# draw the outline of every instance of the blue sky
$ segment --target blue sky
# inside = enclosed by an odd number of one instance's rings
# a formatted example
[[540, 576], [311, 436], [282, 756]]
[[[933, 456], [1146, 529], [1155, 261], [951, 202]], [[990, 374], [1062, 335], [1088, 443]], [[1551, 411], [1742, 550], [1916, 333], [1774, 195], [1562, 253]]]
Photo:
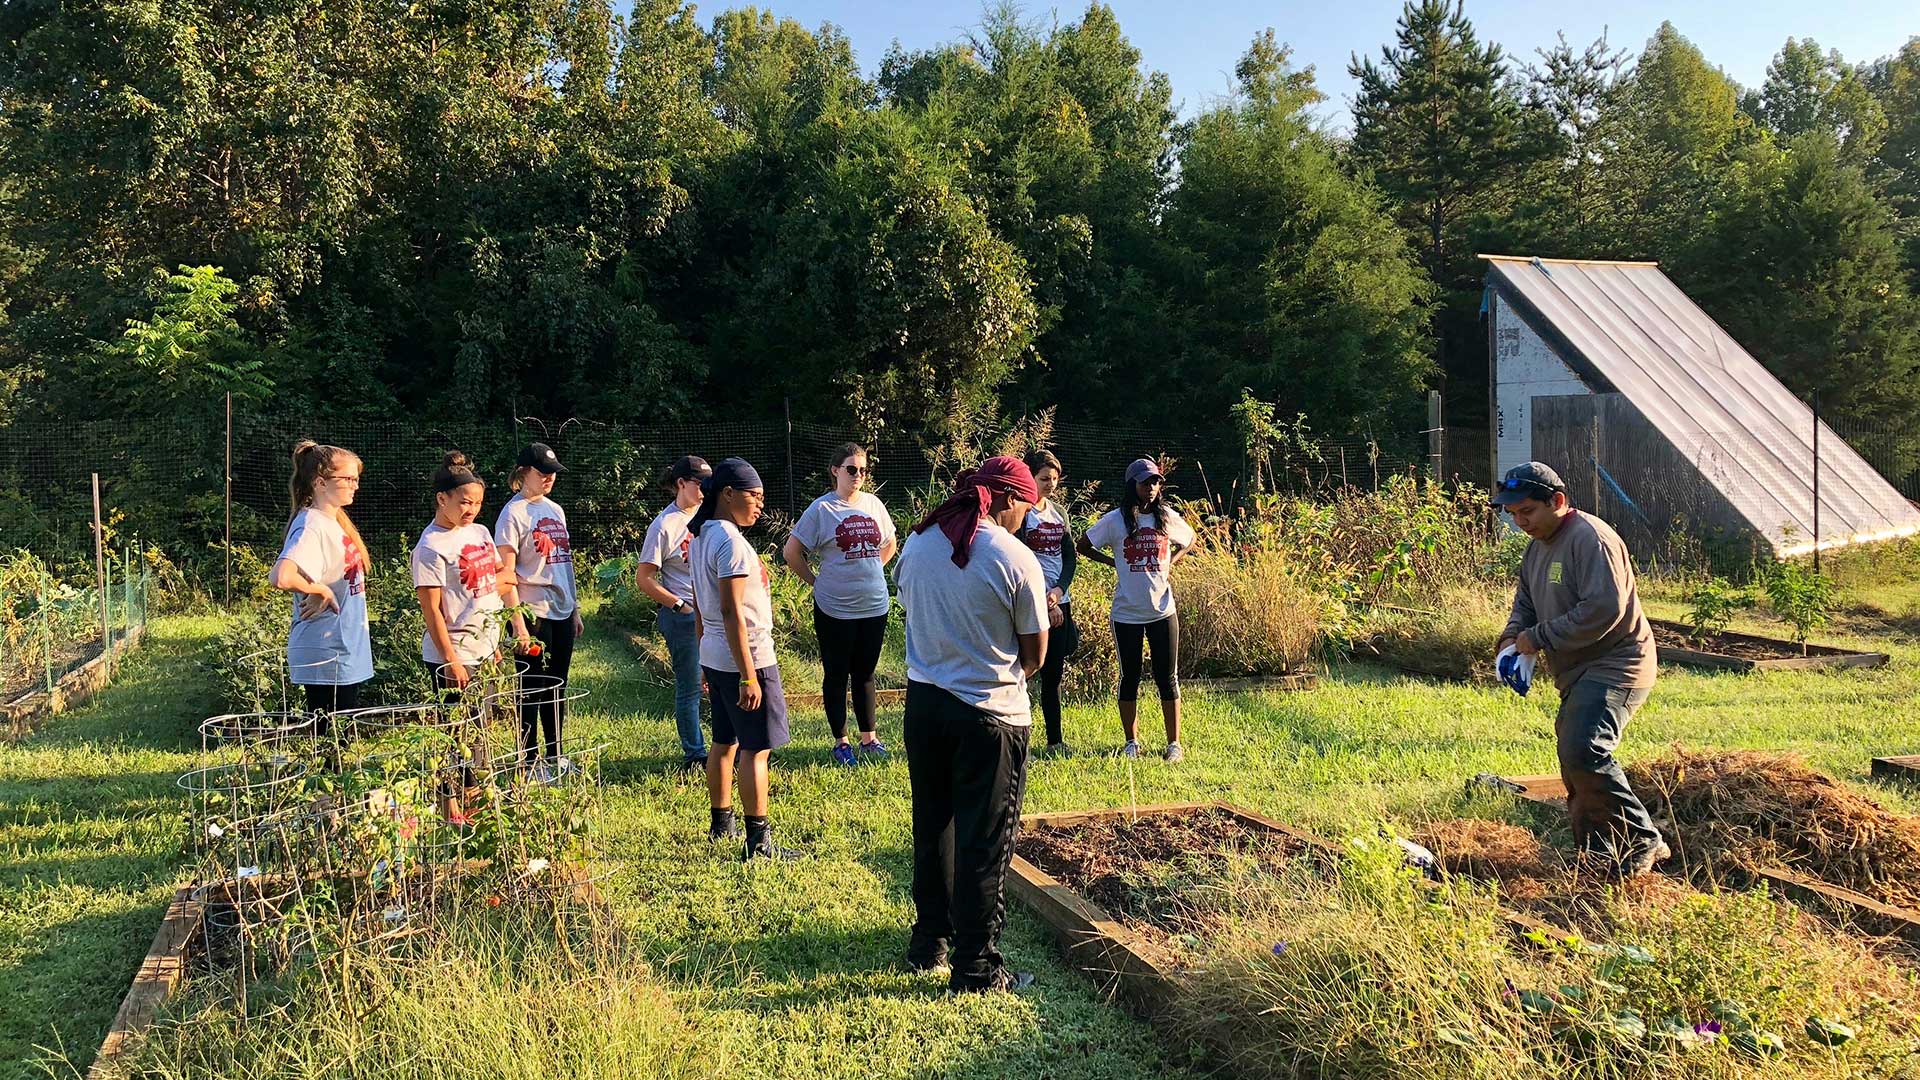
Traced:
[[[1534, 61], [1534, 49], [1551, 46], [1559, 30], [1578, 48], [1605, 32], [1612, 44], [1637, 52], [1663, 20], [1670, 20], [1715, 63], [1744, 85], [1758, 85], [1772, 56], [1788, 37], [1811, 37], [1855, 62], [1886, 56], [1920, 31], [1920, 5], [1911, 0], [1738, 0], [1618, 0], [1572, 4], [1546, 4], [1525, 0], [1468, 0], [1467, 11], [1482, 39], [1500, 43], [1511, 56]], [[1268, 26], [1293, 47], [1297, 65], [1314, 65], [1321, 89], [1329, 95], [1326, 117], [1343, 128], [1353, 83], [1345, 71], [1351, 53], [1374, 55], [1391, 38], [1401, 6], [1398, 0], [1347, 0], [1302, 4], [1255, 3], [1248, 0], [1108, 0], [1148, 67], [1166, 72], [1186, 116], [1231, 89], [1232, 66], [1255, 34]], [[981, 20], [979, 0], [764, 0], [759, 5], [811, 27], [829, 21], [846, 31], [869, 75], [894, 39], [908, 48], [923, 48], [954, 39]], [[1029, 20], [1073, 22], [1085, 8], [1083, 1], [1052, 6], [1028, 1], [1020, 6]], [[709, 1], [699, 7], [703, 18], [733, 5]]]

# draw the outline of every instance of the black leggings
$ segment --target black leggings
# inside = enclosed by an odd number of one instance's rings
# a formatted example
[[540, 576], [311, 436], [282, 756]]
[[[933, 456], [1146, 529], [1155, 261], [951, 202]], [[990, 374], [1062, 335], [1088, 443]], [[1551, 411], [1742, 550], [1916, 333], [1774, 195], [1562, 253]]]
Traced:
[[822, 691], [825, 711], [835, 740], [846, 736], [847, 704], [850, 683], [854, 715], [861, 733], [876, 731], [877, 692], [874, 675], [883, 648], [887, 619], [886, 614], [856, 619], [839, 619], [827, 615], [815, 607], [814, 623], [823, 673]]
[[1162, 701], [1178, 700], [1180, 693], [1176, 674], [1179, 644], [1179, 616], [1175, 613], [1149, 624], [1113, 623], [1121, 674], [1118, 693], [1118, 701], [1131, 702], [1136, 700], [1141, 676], [1142, 649], [1143, 639], [1150, 646], [1152, 675]]
[[573, 615], [560, 619], [538, 618], [532, 628], [535, 637], [543, 646], [539, 655], [516, 655], [529, 666], [526, 675], [555, 677], [561, 682], [552, 689], [525, 693], [521, 699], [521, 745], [530, 756], [540, 748], [540, 735], [544, 732], [547, 757], [560, 757], [561, 732], [564, 724], [564, 700], [575, 641]]
[[358, 708], [360, 703], [360, 692], [365, 683], [343, 685], [325, 684], [305, 684], [303, 688], [307, 712], [317, 713], [313, 733], [322, 736], [331, 734], [331, 714]]
[[1048, 641], [1048, 649], [1040, 671], [1041, 703], [1048, 745], [1063, 743], [1061, 695], [1065, 661], [1075, 652], [1079, 642], [1079, 632], [1072, 615], [1070, 602], [1059, 605], [1063, 617], [1061, 625], [1050, 630]]

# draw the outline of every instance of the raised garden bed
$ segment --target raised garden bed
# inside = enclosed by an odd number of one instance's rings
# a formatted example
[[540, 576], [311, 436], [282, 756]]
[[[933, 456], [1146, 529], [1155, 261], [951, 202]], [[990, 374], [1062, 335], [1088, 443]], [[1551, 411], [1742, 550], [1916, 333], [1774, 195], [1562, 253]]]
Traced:
[[125, 653], [137, 646], [144, 632], [144, 626], [135, 626], [123, 636], [114, 639], [111, 651], [102, 654], [97, 643], [92, 646], [91, 658], [69, 670], [56, 681], [51, 693], [44, 689], [28, 693], [0, 705], [0, 738], [13, 742], [26, 736], [46, 720], [88, 699], [111, 681], [113, 670]]
[[1878, 667], [1890, 662], [1888, 654], [1857, 651], [1812, 644], [1805, 646], [1782, 639], [1732, 632], [1708, 633], [1696, 642], [1687, 624], [1653, 618], [1652, 623], [1660, 662], [1708, 669], [1747, 672], [1758, 670], [1788, 670], [1833, 667]]
[[[1311, 858], [1333, 868], [1341, 849], [1329, 840], [1229, 804], [1190, 802], [1024, 816], [1008, 889], [1047, 923], [1070, 962], [1146, 1017], [1159, 1013], [1179, 988], [1184, 940], [1195, 928], [1181, 923], [1181, 892], [1212, 868], [1223, 869], [1236, 858], [1275, 868], [1288, 861]], [[1503, 913], [1515, 931], [1565, 939], [1567, 932], [1515, 911]], [[1139, 888], [1143, 880], [1157, 885]]]
[[[1783, 867], [1747, 866], [1738, 871], [1749, 883], [1760, 883], [1807, 908], [1874, 935], [1895, 938], [1920, 946], [1920, 912], [1870, 897], [1860, 892]], [[1567, 794], [1563, 779], [1556, 775], [1502, 778], [1512, 791], [1529, 801], [1565, 810]], [[1676, 847], [1676, 859], [1683, 855]]]
[[115, 1060], [132, 1048], [139, 1036], [152, 1024], [162, 1005], [179, 985], [192, 954], [203, 945], [204, 905], [193, 898], [195, 890], [189, 886], [180, 888], [168, 906], [148, 952], [143, 959], [88, 1072], [88, 1080], [99, 1080], [114, 1075]]
[[1283, 674], [1233, 677], [1205, 677], [1181, 678], [1181, 688], [1222, 694], [1229, 693], [1272, 691], [1299, 691], [1312, 690], [1318, 686], [1318, 671], [1308, 670]]

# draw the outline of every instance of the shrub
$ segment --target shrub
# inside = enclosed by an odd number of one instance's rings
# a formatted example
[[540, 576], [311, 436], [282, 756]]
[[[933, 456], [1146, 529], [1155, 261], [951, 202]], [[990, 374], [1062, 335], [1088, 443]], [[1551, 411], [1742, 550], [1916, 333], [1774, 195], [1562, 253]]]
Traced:
[[1301, 578], [1282, 549], [1261, 547], [1238, 551], [1205, 543], [1181, 562], [1174, 573], [1181, 614], [1181, 657], [1183, 673], [1202, 676], [1221, 675], [1280, 674], [1307, 668], [1319, 654], [1322, 640], [1322, 614], [1327, 601]]
[[1710, 634], [1724, 633], [1739, 612], [1753, 608], [1757, 600], [1749, 589], [1736, 586], [1723, 578], [1714, 575], [1697, 583], [1684, 594], [1683, 600], [1690, 605], [1685, 620], [1690, 629], [1690, 636], [1697, 642]]
[[1505, 595], [1486, 585], [1449, 585], [1426, 594], [1421, 600], [1432, 608], [1419, 610], [1378, 607], [1368, 609], [1357, 634], [1356, 653], [1373, 656], [1406, 671], [1446, 678], [1494, 681], [1493, 651], [1510, 612]]
[[1826, 625], [1830, 619], [1834, 601], [1833, 581], [1820, 572], [1796, 562], [1782, 562], [1766, 572], [1764, 587], [1772, 613], [1792, 628], [1793, 640], [1801, 644], [1804, 652], [1809, 632]]

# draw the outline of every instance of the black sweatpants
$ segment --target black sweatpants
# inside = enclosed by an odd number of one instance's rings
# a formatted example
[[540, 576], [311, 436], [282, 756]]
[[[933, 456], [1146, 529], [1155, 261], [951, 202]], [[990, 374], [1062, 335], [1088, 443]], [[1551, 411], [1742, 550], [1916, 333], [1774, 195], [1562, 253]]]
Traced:
[[824, 707], [835, 740], [846, 736], [847, 704], [850, 686], [854, 713], [860, 732], [876, 731], [877, 695], [875, 672], [883, 647], [887, 621], [885, 614], [859, 619], [840, 619], [827, 615], [815, 607], [814, 623], [823, 673], [822, 691]]
[[360, 693], [365, 683], [343, 685], [327, 684], [306, 684], [302, 686], [307, 711], [317, 714], [313, 731], [316, 736], [327, 736], [331, 731], [331, 717], [333, 713], [356, 709], [360, 704]]
[[914, 959], [933, 960], [947, 945], [954, 989], [986, 986], [1004, 965], [996, 944], [1005, 921], [1004, 885], [1014, 848], [1023, 795], [1028, 749], [1028, 726], [1009, 723], [972, 706], [935, 685], [909, 681], [903, 732], [912, 796], [913, 893], [917, 914], [908, 951]]
[[1048, 745], [1063, 743], [1061, 692], [1065, 663], [1075, 651], [1079, 643], [1079, 631], [1073, 619], [1070, 602], [1059, 605], [1063, 617], [1061, 625], [1050, 630], [1046, 655], [1039, 673], [1041, 686], [1041, 706]]
[[1113, 626], [1121, 672], [1117, 700], [1124, 702], [1136, 701], [1141, 677], [1143, 640], [1150, 649], [1152, 675], [1162, 700], [1177, 700], [1180, 695], [1176, 672], [1179, 646], [1179, 621], [1177, 612], [1155, 622], [1140, 624], [1114, 622]]
[[540, 736], [544, 733], [546, 758], [558, 757], [564, 721], [565, 695], [576, 636], [572, 614], [563, 619], [537, 618], [532, 628], [534, 636], [543, 645], [539, 655], [516, 654], [516, 659], [527, 663], [527, 676], [546, 676], [559, 679], [561, 683], [551, 688], [546, 687], [547, 679], [534, 679], [536, 687], [521, 695], [521, 746], [530, 758], [541, 748]]

